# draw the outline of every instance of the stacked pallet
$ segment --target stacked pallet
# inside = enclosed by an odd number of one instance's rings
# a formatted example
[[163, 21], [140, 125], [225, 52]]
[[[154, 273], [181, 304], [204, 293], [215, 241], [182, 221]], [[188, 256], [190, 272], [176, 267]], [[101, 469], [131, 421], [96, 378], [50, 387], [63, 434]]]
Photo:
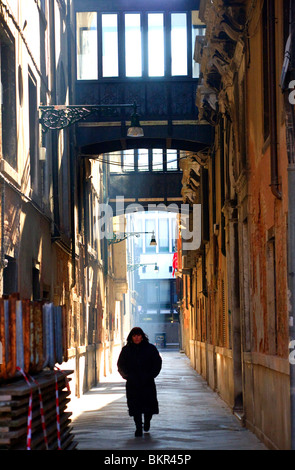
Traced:
[[[32, 450], [73, 450], [76, 445], [71, 434], [70, 419], [71, 413], [66, 411], [70, 393], [68, 382], [68, 376], [74, 371], [61, 371], [45, 370], [33, 376], [27, 376], [27, 380], [21, 375], [16, 379], [9, 383], [2, 384], [0, 388], [0, 449], [15, 450], [24, 450], [28, 448]], [[29, 407], [32, 402], [32, 408]]]

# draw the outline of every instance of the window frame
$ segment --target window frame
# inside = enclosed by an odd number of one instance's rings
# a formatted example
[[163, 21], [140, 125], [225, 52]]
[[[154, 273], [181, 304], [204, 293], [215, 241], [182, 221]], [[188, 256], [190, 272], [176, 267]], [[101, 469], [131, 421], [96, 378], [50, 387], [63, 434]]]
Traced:
[[[168, 173], [179, 172], [180, 170], [179, 161], [180, 163], [180, 150], [176, 149], [160, 149], [162, 152], [162, 168], [158, 169], [153, 167], [153, 153], [159, 149], [155, 148], [142, 148], [138, 149], [131, 149], [114, 152], [112, 152], [105, 154], [107, 159], [111, 162], [115, 162], [114, 164], [110, 163], [110, 174], [124, 174], [132, 172], [144, 173], [148, 172], [157, 173]], [[139, 168], [139, 151], [144, 149], [147, 153], [147, 165], [142, 169]], [[124, 160], [124, 153], [131, 152], [133, 151], [134, 156], [132, 168], [125, 167]], [[176, 166], [175, 168], [169, 168], [170, 163], [167, 158], [168, 152], [172, 150], [175, 150], [175, 155], [177, 159]]]
[[[101, 68], [99, 59], [102, 53], [99, 48], [98, 37], [100, 26], [99, 19], [99, 15], [97, 11], [75, 11], [75, 32], [76, 36], [75, 41], [75, 49], [76, 69], [75, 74], [77, 82], [83, 82], [93, 80], [97, 80], [101, 77], [99, 72]], [[78, 53], [78, 41], [81, 47], [81, 39], [78, 40], [78, 23], [77, 19], [79, 13], [83, 14], [84, 13], [91, 13], [96, 15], [96, 42], [95, 46], [96, 56], [96, 64], [97, 68], [96, 72], [95, 77], [89, 78], [79, 78], [79, 70], [82, 77], [83, 73], [83, 65], [79, 65]], [[79, 34], [81, 37], [81, 29], [87, 29], [85, 28], [80, 28]], [[88, 30], [91, 31], [91, 29]], [[82, 58], [82, 54], [81, 55]]]
[[[167, 48], [165, 31], [167, 27], [167, 24], [165, 16], [166, 16], [164, 12], [147, 12], [147, 33], [146, 31], [147, 39], [147, 76], [150, 78], [163, 78], [166, 76], [167, 72], [166, 62], [167, 52]], [[162, 31], [161, 35], [163, 40], [163, 65], [162, 63], [163, 70], [163, 74], [150, 74], [150, 38], [149, 31], [150, 33], [149, 22], [149, 16], [151, 16], [152, 15], [162, 15], [163, 22], [162, 23]]]
[[[120, 62], [119, 53], [120, 31], [119, 25], [120, 21], [120, 16], [119, 12], [102, 12], [100, 15], [100, 23], [101, 27], [99, 29], [100, 38], [100, 43], [101, 47], [100, 50], [101, 72], [101, 76], [103, 79], [118, 78], [120, 77]], [[117, 74], [115, 75], [104, 75], [104, 59], [103, 50], [104, 46], [103, 25], [103, 16], [116, 16], [116, 37], [116, 46], [117, 70]]]
[[[3, 159], [14, 171], [18, 171], [17, 148], [18, 150], [17, 139], [17, 112], [16, 89], [16, 47], [15, 40], [11, 35], [4, 25], [0, 22], [2, 30], [0, 36], [0, 77], [1, 91], [0, 96], [2, 104], [1, 117], [1, 155]], [[5, 72], [5, 67], [9, 67], [9, 70]], [[5, 59], [4, 56], [4, 50], [5, 52]]]
[[[168, 11], [164, 10], [121, 10], [112, 10], [108, 11], [92, 10], [86, 10], [76, 9], [75, 14], [76, 27], [75, 31], [77, 36], [77, 13], [96, 13], [97, 17], [97, 78], [87, 79], [82, 79], [78, 78], [78, 61], [77, 38], [75, 42], [76, 46], [76, 79], [78, 82], [89, 81], [102, 81], [118, 80], [123, 78], [126, 80], [140, 80], [145, 79], [154, 80], [161, 79], [178, 80], [176, 79], [198, 80], [198, 77], [193, 77], [193, 64], [191, 58], [193, 57], [192, 34], [192, 27], [191, 10]], [[152, 14], [159, 14], [163, 15], [163, 32], [164, 62], [163, 66], [164, 70], [164, 75], [149, 75], [148, 52], [148, 16]], [[141, 46], [142, 68], [142, 74], [139, 76], [126, 75], [126, 40], [125, 17], [132, 14], [140, 16]], [[117, 15], [118, 69], [118, 75], [114, 76], [103, 76], [103, 59], [102, 54], [103, 50], [102, 25], [102, 15]], [[182, 75], [172, 75], [172, 59], [171, 54], [172, 40], [171, 36], [172, 32], [172, 16], [178, 14], [186, 14], [187, 58], [187, 73]]]
[[[123, 17], [123, 30], [122, 34], [124, 38], [124, 74], [125, 78], [140, 78], [143, 76], [144, 70], [144, 63], [143, 50], [144, 52], [143, 43], [144, 38], [143, 31], [143, 22], [142, 13], [140, 12], [124, 12]], [[127, 16], [131, 16], [134, 15], [138, 15], [139, 17], [140, 42], [141, 48], [141, 71], [140, 75], [127, 75], [127, 67], [126, 34], [126, 18]]]
[[34, 193], [35, 196], [39, 195], [40, 187], [40, 173], [39, 150], [39, 136], [38, 113], [38, 84], [35, 76], [30, 68], [28, 68], [28, 86], [29, 114], [28, 118], [29, 128], [29, 143], [30, 165], [30, 181], [31, 189]]
[[[174, 77], [188, 77], [189, 75], [189, 68], [188, 51], [189, 47], [188, 40], [188, 30], [189, 32], [188, 23], [188, 13], [186, 12], [171, 12], [170, 17], [170, 27], [169, 34], [170, 32], [171, 53], [171, 76]], [[186, 18], [185, 25], [186, 45], [186, 73], [173, 73], [173, 56], [174, 58], [173, 49], [173, 45], [172, 32], [173, 34], [172, 20], [173, 16], [177, 16], [175, 15], [185, 15], [185, 20]]]

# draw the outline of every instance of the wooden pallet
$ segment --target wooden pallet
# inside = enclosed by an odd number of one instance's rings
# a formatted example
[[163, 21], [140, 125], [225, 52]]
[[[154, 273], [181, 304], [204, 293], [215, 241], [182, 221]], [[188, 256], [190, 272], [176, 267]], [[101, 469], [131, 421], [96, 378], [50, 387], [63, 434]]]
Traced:
[[[0, 449], [19, 450], [26, 450], [28, 409], [30, 393], [31, 389], [22, 376], [11, 382], [0, 385]], [[58, 448], [57, 435], [56, 396], [56, 385], [55, 378], [57, 377], [58, 382], [59, 400], [61, 443], [62, 450], [70, 450], [76, 447], [71, 431], [70, 420], [71, 413], [66, 411], [70, 398], [70, 392], [67, 388], [67, 377], [74, 371], [56, 371], [46, 370], [32, 376], [38, 382], [41, 391], [44, 410], [45, 422], [49, 449], [54, 450]], [[41, 420], [38, 387], [35, 383], [30, 381], [33, 394], [32, 425], [32, 431], [31, 450], [42, 450], [46, 449]]]

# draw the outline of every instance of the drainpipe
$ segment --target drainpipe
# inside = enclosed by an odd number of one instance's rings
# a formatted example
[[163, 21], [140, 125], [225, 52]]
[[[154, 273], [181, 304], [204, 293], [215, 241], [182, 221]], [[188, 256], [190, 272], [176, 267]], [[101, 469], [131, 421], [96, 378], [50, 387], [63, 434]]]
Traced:
[[[292, 164], [289, 164], [288, 171], [288, 183], [289, 187], [288, 210], [288, 276], [289, 318], [289, 331], [290, 341], [295, 341], [295, 261], [295, 204], [295, 163]], [[295, 451], [295, 364], [290, 363], [290, 402], [291, 424], [291, 449]]]
[[[72, 246], [71, 253], [73, 274], [71, 287], [74, 288], [76, 284], [76, 268], [75, 270], [76, 262], [75, 264], [76, 256], [76, 247], [75, 218], [75, 203], [76, 181], [76, 169], [75, 132], [72, 126], [69, 130], [70, 152], [70, 186], [71, 190], [70, 199], [71, 227], [71, 234]], [[67, 27], [67, 49], [68, 65], [70, 72], [68, 76], [68, 81], [69, 95], [70, 105], [72, 102], [73, 87], [72, 66], [72, 36], [71, 13], [71, 6], [69, 2], [67, 5], [67, 15], [66, 19]]]
[[270, 91], [270, 121], [271, 163], [271, 190], [275, 197], [281, 200], [282, 196], [279, 190], [278, 171], [278, 148], [277, 125], [277, 113], [276, 90], [276, 66], [275, 35], [275, 0], [268, 0], [268, 14], [269, 38], [268, 42], [269, 62]]
[[51, 1], [50, 3], [49, 1], [49, 12], [50, 32], [51, 30], [50, 39], [50, 53], [51, 57], [50, 68], [51, 94], [51, 104], [56, 104], [56, 62], [55, 39], [55, 1]]
[[[53, 195], [54, 229], [53, 240], [60, 238], [59, 228], [60, 224], [59, 203], [58, 184], [58, 136], [57, 131], [52, 131], [52, 175]], [[51, 33], [50, 36], [50, 51], [51, 57], [50, 70], [51, 92], [51, 104], [57, 104], [56, 102], [57, 98], [56, 93], [56, 62], [55, 39], [55, 1], [52, 0], [49, 4], [49, 17]]]
[[70, 198], [70, 206], [71, 228], [71, 236], [72, 242], [71, 253], [73, 274], [72, 277], [72, 283], [71, 287], [74, 288], [76, 284], [76, 261], [75, 263], [76, 257], [76, 244], [75, 221], [75, 200], [76, 178], [76, 163], [75, 158], [76, 156], [73, 142], [74, 138], [74, 134], [71, 129], [70, 132], [70, 180], [71, 191]]
[[[287, 140], [288, 158], [289, 162], [288, 167], [288, 303], [289, 325], [289, 339], [290, 341], [289, 348], [295, 349], [292, 342], [295, 340], [295, 157], [294, 146], [295, 142], [294, 137], [295, 124], [293, 111], [289, 103], [286, 104], [286, 119], [292, 127], [287, 126]], [[289, 360], [290, 380], [290, 407], [291, 441], [291, 449], [295, 451], [295, 364]], [[289, 99], [285, 96], [286, 101]]]
[[[295, 341], [295, 151], [294, 147], [295, 143], [294, 135], [295, 129], [295, 119], [294, 110], [289, 101], [289, 92], [286, 86], [285, 93], [286, 132], [288, 160], [288, 303], [289, 325], [289, 335], [290, 341]], [[290, 413], [291, 435], [291, 450], [295, 450], [295, 364], [289, 360], [290, 368]], [[294, 0], [290, 0], [290, 21], [292, 38], [291, 43], [291, 74], [289, 68], [286, 81], [290, 81], [294, 79], [295, 63], [295, 52], [294, 48], [295, 40], [295, 31], [294, 27], [295, 15], [295, 9]], [[291, 349], [292, 342], [289, 346]]]

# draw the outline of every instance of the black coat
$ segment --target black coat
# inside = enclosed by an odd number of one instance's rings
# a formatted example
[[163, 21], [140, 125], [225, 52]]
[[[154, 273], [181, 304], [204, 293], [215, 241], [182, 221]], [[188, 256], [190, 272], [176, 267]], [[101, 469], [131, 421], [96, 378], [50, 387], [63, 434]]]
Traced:
[[154, 379], [160, 372], [162, 364], [162, 360], [156, 347], [148, 342], [143, 341], [139, 344], [130, 343], [123, 347], [118, 360], [118, 370], [121, 376], [126, 380], [126, 389], [127, 403], [130, 417], [142, 413], [155, 414], [159, 413], [156, 388]]

